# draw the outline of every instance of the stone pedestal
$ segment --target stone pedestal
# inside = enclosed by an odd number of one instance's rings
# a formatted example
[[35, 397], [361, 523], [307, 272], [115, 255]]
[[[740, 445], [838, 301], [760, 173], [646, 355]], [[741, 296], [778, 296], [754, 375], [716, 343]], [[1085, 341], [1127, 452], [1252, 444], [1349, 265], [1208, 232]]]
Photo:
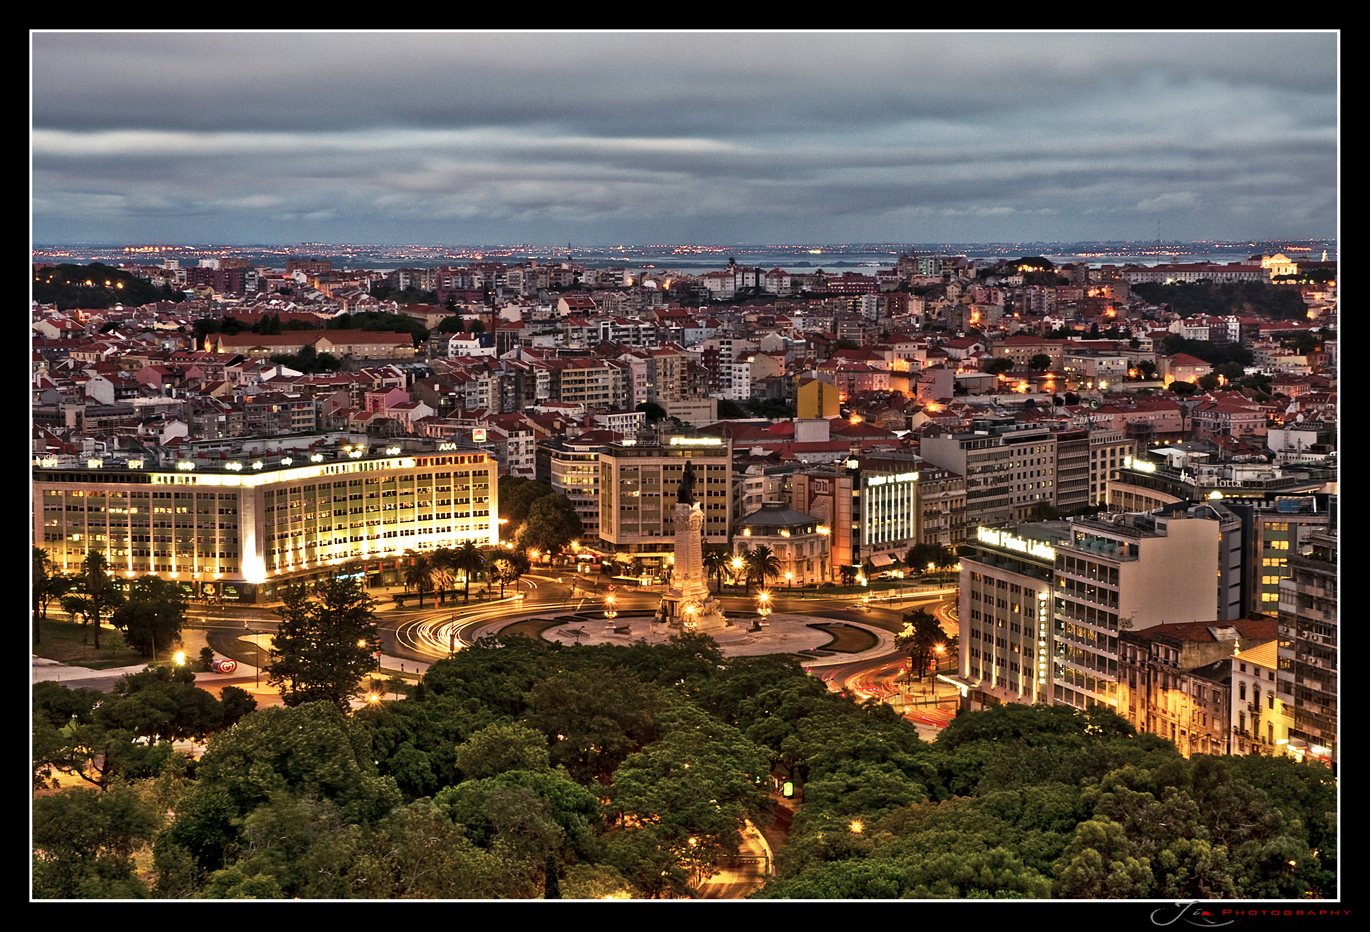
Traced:
[[713, 632], [732, 628], [731, 623], [724, 617], [720, 603], [709, 593], [706, 571], [702, 560], [705, 516], [698, 503], [677, 502], [674, 507], [673, 520], [675, 531], [675, 556], [673, 584], [663, 596], [657, 612], [657, 619], [677, 629]]

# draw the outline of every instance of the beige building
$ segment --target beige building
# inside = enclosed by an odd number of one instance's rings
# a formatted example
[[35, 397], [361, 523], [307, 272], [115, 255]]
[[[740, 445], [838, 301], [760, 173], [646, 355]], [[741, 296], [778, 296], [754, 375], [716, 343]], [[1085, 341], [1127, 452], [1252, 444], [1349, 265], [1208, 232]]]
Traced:
[[205, 350], [218, 353], [237, 353], [253, 359], [263, 359], [280, 354], [296, 355], [306, 346], [312, 346], [318, 354], [326, 353], [340, 359], [347, 356], [357, 359], [396, 360], [411, 360], [416, 357], [412, 338], [408, 333], [375, 332], [356, 330], [293, 331], [274, 335], [255, 334], [247, 331], [237, 334], [210, 334], [205, 339]]
[[1232, 657], [1232, 711], [1230, 721], [1232, 745], [1229, 753], [1284, 756], [1288, 751], [1290, 733], [1294, 723], [1294, 708], [1277, 697], [1278, 652], [1276, 639], [1272, 638], [1264, 643], [1247, 647]]
[[1275, 692], [1264, 684], [1265, 662], [1274, 659], [1276, 632], [1273, 618], [1255, 618], [1224, 621], [1171, 623], [1122, 633], [1119, 662], [1119, 699], [1117, 711], [1141, 732], [1155, 734], [1173, 742], [1183, 755], [1251, 753], [1249, 749], [1238, 750], [1238, 722], [1246, 729], [1253, 720], [1248, 706], [1252, 697]]
[[732, 442], [711, 437], [670, 436], [660, 444], [640, 444], [628, 441], [607, 444], [599, 454], [600, 541], [607, 549], [641, 558], [648, 571], [664, 566], [674, 551], [674, 529], [672, 514], [685, 464], [689, 461], [695, 476], [693, 492], [705, 515], [705, 541], [724, 545], [729, 539], [731, 530]]
[[1116, 476], [1118, 470], [1129, 463], [1135, 452], [1136, 443], [1126, 436], [1122, 429], [1102, 428], [1089, 430], [1089, 504], [1104, 504], [1107, 496], [1108, 481]]
[[965, 478], [948, 470], [927, 464], [919, 467], [920, 496], [923, 510], [921, 543], [945, 546], [954, 553], [957, 547], [965, 542], [966, 536], [965, 512], [966, 508]]
[[779, 560], [780, 574], [777, 579], [762, 581], [764, 588], [814, 584], [832, 579], [829, 555], [830, 535], [815, 517], [795, 511], [780, 501], [763, 502], [761, 508], [736, 521], [734, 542], [734, 555], [741, 556], [745, 550], [754, 550], [761, 546], [769, 547]]
[[1117, 515], [1115, 520], [1077, 519], [1021, 525], [1010, 528], [978, 527], [967, 543], [976, 554], [961, 557], [962, 686], [970, 709], [1007, 701], [1068, 704], [1082, 709], [1100, 705], [1119, 710], [1120, 639], [1124, 633], [1182, 621], [1219, 618], [1221, 523], [1206, 510], [1194, 509], [1174, 514]]

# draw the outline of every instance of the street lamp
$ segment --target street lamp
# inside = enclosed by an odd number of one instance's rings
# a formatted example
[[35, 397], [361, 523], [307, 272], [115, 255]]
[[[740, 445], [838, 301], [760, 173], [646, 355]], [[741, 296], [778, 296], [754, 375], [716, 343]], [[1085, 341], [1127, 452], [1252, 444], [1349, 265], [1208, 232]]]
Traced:
[[606, 607], [604, 613], [606, 619], [612, 619], [616, 617], [615, 601], [615, 597], [611, 594], [606, 596], [605, 603]]
[[742, 558], [735, 556], [732, 561], [735, 588], [743, 563]]

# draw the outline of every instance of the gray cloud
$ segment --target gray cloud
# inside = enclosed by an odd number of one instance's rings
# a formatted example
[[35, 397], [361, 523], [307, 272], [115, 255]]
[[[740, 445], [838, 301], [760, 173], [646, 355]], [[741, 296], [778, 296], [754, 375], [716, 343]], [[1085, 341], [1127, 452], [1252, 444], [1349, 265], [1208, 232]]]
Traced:
[[627, 242], [629, 232], [659, 242], [682, 221], [752, 241], [812, 241], [821, 227], [867, 241], [907, 241], [919, 225], [929, 238], [1027, 238], [1153, 235], [1157, 212], [1184, 224], [1173, 236], [1330, 236], [1336, 232], [1337, 35], [1330, 33], [1046, 33], [635, 33], [40, 33], [32, 36], [34, 239], [134, 239], [158, 219], [181, 237], [191, 220], [206, 227], [201, 238], [273, 240], [394, 237], [404, 240], [552, 242], [571, 231], [597, 242]]

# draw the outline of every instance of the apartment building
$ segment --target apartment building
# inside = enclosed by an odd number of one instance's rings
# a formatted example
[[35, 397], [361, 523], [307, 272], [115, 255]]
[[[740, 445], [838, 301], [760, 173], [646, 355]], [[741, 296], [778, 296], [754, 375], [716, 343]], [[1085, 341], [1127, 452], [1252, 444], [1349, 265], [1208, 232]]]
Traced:
[[1308, 546], [1311, 537], [1335, 528], [1333, 522], [1335, 497], [1324, 494], [1290, 495], [1271, 494], [1266, 496], [1223, 500], [1229, 509], [1243, 517], [1246, 542], [1246, 565], [1250, 568], [1246, 591], [1246, 611], [1273, 614], [1278, 611], [1281, 581], [1290, 576], [1289, 558], [1298, 555]]
[[1290, 576], [1281, 580], [1278, 614], [1279, 638], [1278, 699], [1292, 707], [1294, 721], [1289, 733], [1290, 753], [1296, 756], [1314, 759], [1335, 768], [1338, 761], [1338, 645], [1339, 641], [1337, 533], [1330, 532], [1311, 535], [1307, 543], [1289, 557]]
[[581, 542], [598, 547], [600, 538], [600, 510], [601, 506], [599, 454], [620, 436], [609, 431], [593, 431], [570, 439], [552, 439], [539, 442], [536, 453], [536, 479], [549, 484], [555, 492], [564, 496], [571, 502], [582, 525]]
[[1126, 436], [1123, 430], [1114, 428], [1101, 428], [1088, 431], [1089, 447], [1089, 504], [1102, 504], [1107, 496], [1107, 483], [1134, 454], [1136, 447], [1135, 442]]
[[1114, 515], [1110, 520], [1074, 519], [997, 528], [979, 527], [966, 545], [975, 552], [961, 557], [962, 681], [969, 709], [1007, 701], [1062, 703], [1085, 709], [1097, 705], [1119, 708], [1120, 635], [1183, 620], [1220, 619], [1217, 606], [1233, 585], [1227, 561], [1231, 547], [1223, 548], [1223, 526], [1240, 557], [1239, 522], [1200, 503], [1169, 514]]
[[[1274, 619], [1260, 617], [1227, 621], [1168, 623], [1141, 630], [1120, 633], [1118, 713], [1132, 722], [1139, 731], [1158, 735], [1173, 742], [1182, 754], [1228, 754], [1237, 751], [1237, 737], [1256, 721], [1248, 705], [1260, 706], [1263, 688], [1271, 708], [1260, 712], [1278, 716], [1273, 687], [1273, 660], [1277, 633]], [[1267, 748], [1276, 748], [1273, 736]], [[1275, 723], [1270, 721], [1272, 737]]]
[[958, 606], [961, 625], [959, 674], [967, 710], [978, 710], [1008, 702], [1053, 704], [1053, 661], [1056, 636], [1052, 613], [1055, 549], [1044, 541], [1019, 535], [1008, 529], [981, 528], [965, 545], [974, 552], [962, 555]]
[[965, 478], [948, 470], [924, 463], [919, 468], [920, 497], [923, 511], [921, 543], [940, 545], [953, 552], [966, 541], [965, 503], [966, 499]]

